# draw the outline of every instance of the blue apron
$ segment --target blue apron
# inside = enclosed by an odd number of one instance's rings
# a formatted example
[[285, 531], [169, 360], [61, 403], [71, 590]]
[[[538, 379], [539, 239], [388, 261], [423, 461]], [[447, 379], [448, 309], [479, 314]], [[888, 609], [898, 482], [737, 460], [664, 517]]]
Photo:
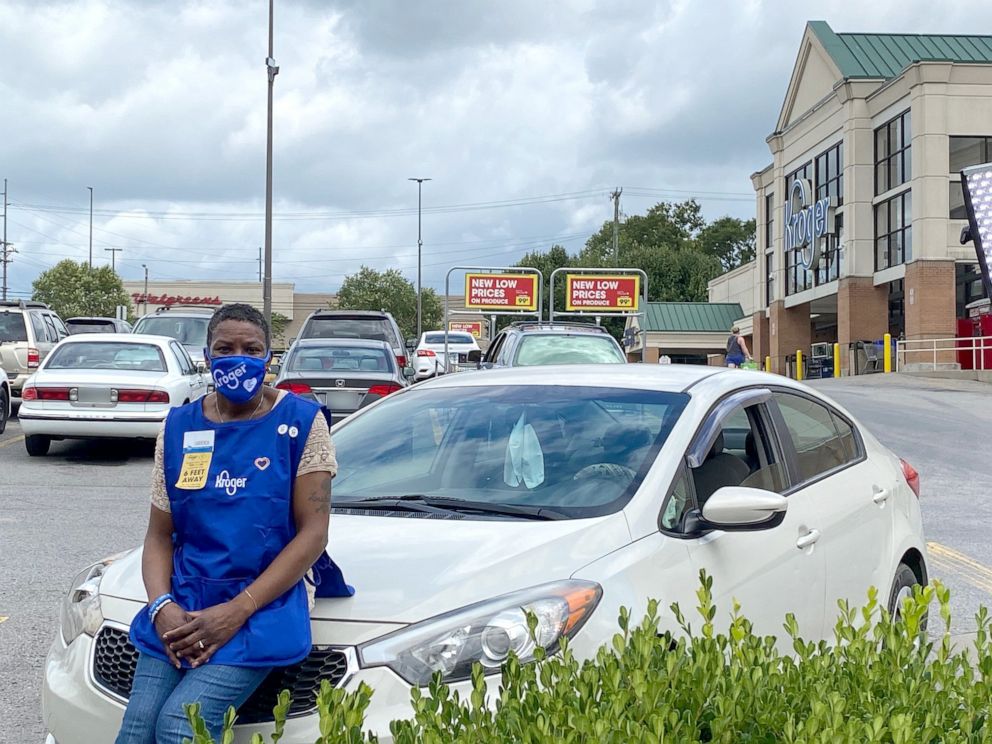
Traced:
[[[164, 470], [174, 528], [171, 592], [178, 604], [188, 611], [201, 610], [233, 599], [257, 578], [296, 535], [291, 499], [296, 473], [318, 406], [289, 393], [267, 415], [255, 420], [217, 424], [204, 417], [201, 400], [173, 410], [166, 421], [164, 439]], [[210, 663], [247, 667], [284, 666], [302, 661], [312, 649], [307, 591], [303, 579], [278, 598], [255, 613], [237, 633], [210, 658]], [[212, 452], [204, 486], [194, 490], [178, 488], [186, 448], [203, 439], [213, 437]], [[319, 597], [351, 596], [355, 591], [345, 583], [340, 570], [324, 552], [312, 569]], [[144, 607], [131, 622], [130, 640], [142, 652], [167, 661], [160, 639]]]

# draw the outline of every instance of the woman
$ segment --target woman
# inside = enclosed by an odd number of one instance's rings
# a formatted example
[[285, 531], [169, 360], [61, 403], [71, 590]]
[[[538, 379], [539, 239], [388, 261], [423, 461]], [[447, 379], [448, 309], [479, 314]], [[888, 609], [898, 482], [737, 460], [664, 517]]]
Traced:
[[298, 663], [311, 649], [309, 607], [312, 597], [304, 577], [313, 566], [325, 580], [320, 596], [348, 595], [350, 590], [326, 555], [332, 479], [337, 467], [327, 425], [318, 405], [262, 384], [270, 352], [270, 331], [262, 315], [250, 305], [234, 304], [221, 307], [209, 321], [206, 351], [217, 392], [170, 412], [156, 447], [152, 502], [142, 561], [143, 577], [149, 602], [132, 621], [130, 638], [140, 652], [133, 687], [116, 744], [175, 744], [192, 735], [182, 705], [197, 701], [211, 734], [218, 738], [226, 709], [245, 702], [273, 668]]
[[745, 363], [743, 362], [752, 359], [744, 339], [740, 334], [740, 328], [735, 326], [731, 329], [731, 336], [728, 338], [726, 359], [727, 367], [732, 368], [739, 368]]

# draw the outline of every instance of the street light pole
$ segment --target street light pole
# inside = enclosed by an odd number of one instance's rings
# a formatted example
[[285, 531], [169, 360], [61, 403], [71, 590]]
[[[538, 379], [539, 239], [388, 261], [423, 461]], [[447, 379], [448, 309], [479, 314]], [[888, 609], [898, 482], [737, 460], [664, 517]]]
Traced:
[[266, 176], [265, 232], [264, 253], [263, 311], [266, 322], [271, 325], [272, 303], [272, 172], [273, 150], [273, 97], [274, 81], [279, 69], [273, 57], [274, 0], [269, 0], [268, 35], [268, 54], [266, 61], [268, 84]]
[[88, 187], [90, 199], [89, 216], [89, 268], [93, 268], [93, 254], [92, 243], [93, 221], [93, 187]]
[[418, 184], [418, 239], [417, 243], [418, 247], [417, 266], [417, 333], [418, 343], [423, 332], [422, 325], [422, 235], [421, 231], [422, 225], [422, 184], [426, 181], [433, 180], [430, 178], [408, 178], [409, 181], [416, 181]]
[[144, 300], [144, 314], [147, 314], [148, 310], [148, 266], [143, 264], [142, 267], [144, 271], [144, 292], [143, 296]]

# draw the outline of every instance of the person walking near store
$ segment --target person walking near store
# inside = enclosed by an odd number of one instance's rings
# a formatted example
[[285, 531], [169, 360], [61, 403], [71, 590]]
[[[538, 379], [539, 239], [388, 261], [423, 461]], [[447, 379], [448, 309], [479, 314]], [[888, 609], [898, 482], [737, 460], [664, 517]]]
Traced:
[[745, 362], [750, 360], [751, 356], [744, 339], [740, 334], [740, 328], [735, 326], [731, 330], [731, 335], [728, 337], [726, 351], [726, 363], [729, 368], [740, 368]]
[[152, 502], [141, 567], [149, 602], [132, 621], [130, 637], [139, 653], [131, 694], [116, 744], [175, 744], [192, 735], [183, 705], [196, 702], [211, 734], [219, 740], [225, 710], [243, 704], [273, 668], [303, 661], [311, 649], [309, 610], [314, 596], [348, 596], [353, 592], [326, 553], [332, 482], [337, 467], [326, 420], [317, 404], [262, 384], [270, 352], [270, 331], [258, 309], [236, 303], [220, 308], [209, 321], [206, 351], [217, 392], [170, 412], [156, 448]]

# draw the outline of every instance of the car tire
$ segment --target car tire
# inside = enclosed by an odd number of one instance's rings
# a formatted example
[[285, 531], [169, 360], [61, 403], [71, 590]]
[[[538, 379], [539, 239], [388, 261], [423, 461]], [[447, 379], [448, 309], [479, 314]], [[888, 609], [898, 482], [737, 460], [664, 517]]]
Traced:
[[10, 400], [8, 391], [5, 387], [0, 389], [0, 434], [3, 434], [6, 428], [10, 409]]
[[[901, 613], [901, 607], [904, 600], [912, 595], [914, 587], [921, 583], [912, 568], [901, 562], [897, 569], [890, 593], [888, 607], [890, 615], [894, 618], [898, 618]], [[926, 629], [927, 617], [924, 616], [922, 627]]]
[[47, 455], [49, 451], [51, 442], [51, 437], [40, 435], [30, 435], [25, 437], [25, 445], [28, 455], [34, 457]]

